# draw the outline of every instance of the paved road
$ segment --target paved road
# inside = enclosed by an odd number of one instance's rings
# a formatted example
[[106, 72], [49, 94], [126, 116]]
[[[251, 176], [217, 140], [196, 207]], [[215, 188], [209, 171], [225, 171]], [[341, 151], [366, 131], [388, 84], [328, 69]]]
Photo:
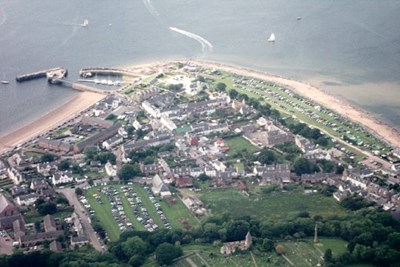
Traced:
[[99, 239], [97, 234], [94, 230], [87, 216], [84, 212], [84, 210], [79, 201], [75, 193], [75, 190], [70, 188], [66, 188], [64, 189], [59, 189], [57, 190], [58, 192], [63, 193], [68, 200], [70, 204], [74, 206], [75, 213], [78, 214], [78, 215], [81, 220], [83, 228], [85, 232], [89, 238], [90, 242], [96, 250], [101, 251], [105, 251], [104, 246], [100, 240]]

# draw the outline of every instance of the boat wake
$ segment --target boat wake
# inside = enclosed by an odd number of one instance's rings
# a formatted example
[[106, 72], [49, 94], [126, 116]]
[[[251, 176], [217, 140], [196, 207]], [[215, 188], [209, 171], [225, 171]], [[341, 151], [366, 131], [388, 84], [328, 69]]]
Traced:
[[202, 50], [204, 52], [212, 52], [213, 48], [213, 46], [209, 41], [202, 37], [193, 33], [187, 31], [174, 27], [170, 27], [170, 30], [177, 32], [188, 37], [193, 39], [197, 41], [201, 44]]
[[158, 11], [155, 9], [151, 2], [151, 0], [143, 0], [143, 2], [147, 9], [153, 16], [158, 17], [159, 15]]

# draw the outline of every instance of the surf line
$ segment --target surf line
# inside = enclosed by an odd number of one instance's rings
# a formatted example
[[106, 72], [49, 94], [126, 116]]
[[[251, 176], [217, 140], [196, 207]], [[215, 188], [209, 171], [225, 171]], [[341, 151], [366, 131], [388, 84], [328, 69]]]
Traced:
[[174, 27], [170, 27], [170, 30], [177, 32], [188, 37], [193, 39], [197, 41], [201, 44], [202, 49], [203, 53], [207, 51], [212, 52], [213, 48], [213, 46], [209, 41], [202, 37], [193, 33], [187, 31]]

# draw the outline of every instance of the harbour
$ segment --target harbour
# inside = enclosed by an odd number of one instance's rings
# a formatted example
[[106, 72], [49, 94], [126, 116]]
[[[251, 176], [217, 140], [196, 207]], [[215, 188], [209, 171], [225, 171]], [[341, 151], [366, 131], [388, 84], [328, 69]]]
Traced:
[[18, 75], [16, 77], [16, 81], [19, 82], [23, 82], [35, 79], [45, 78], [47, 77], [50, 81], [54, 78], [63, 78], [67, 76], [68, 74], [68, 70], [64, 68], [60, 67], [57, 67], [53, 68], [42, 70], [36, 72]]

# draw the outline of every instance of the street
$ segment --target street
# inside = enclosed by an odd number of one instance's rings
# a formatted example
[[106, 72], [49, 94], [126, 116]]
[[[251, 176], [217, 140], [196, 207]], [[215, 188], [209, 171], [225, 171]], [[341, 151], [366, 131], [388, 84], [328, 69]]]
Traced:
[[99, 239], [97, 234], [94, 230], [87, 216], [84, 212], [84, 208], [81, 205], [75, 193], [75, 190], [71, 188], [67, 188], [63, 189], [57, 189], [58, 192], [63, 193], [68, 200], [70, 204], [74, 206], [74, 210], [81, 220], [83, 228], [90, 241], [90, 242], [96, 250], [100, 251], [104, 251], [105, 250], [104, 246], [100, 240]]

